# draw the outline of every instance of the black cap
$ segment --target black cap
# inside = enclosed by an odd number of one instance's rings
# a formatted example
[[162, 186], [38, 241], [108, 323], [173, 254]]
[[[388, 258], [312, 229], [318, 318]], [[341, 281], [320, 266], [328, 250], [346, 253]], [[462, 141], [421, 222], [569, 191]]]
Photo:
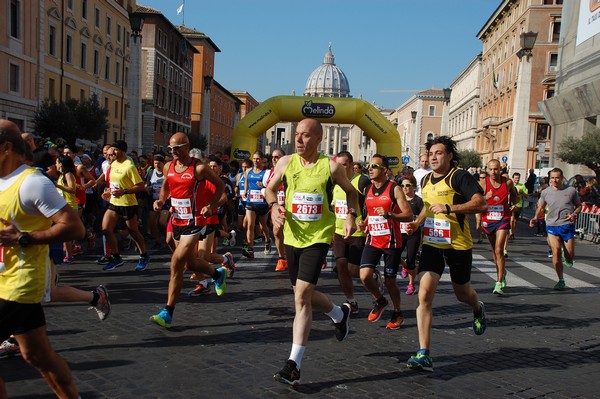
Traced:
[[125, 141], [121, 140], [117, 140], [116, 142], [112, 144], [112, 148], [113, 147], [125, 152], [127, 151], [127, 144]]

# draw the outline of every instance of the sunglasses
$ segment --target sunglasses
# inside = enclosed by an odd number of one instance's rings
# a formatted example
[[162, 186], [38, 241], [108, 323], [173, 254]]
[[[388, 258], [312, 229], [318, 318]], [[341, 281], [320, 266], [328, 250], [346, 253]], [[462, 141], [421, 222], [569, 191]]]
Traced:
[[413, 184], [411, 183], [408, 183], [404, 184], [400, 184], [401, 187], [413, 187]]
[[368, 165], [368, 168], [374, 169], [385, 168], [384, 166], [379, 164], [373, 163]]
[[188, 144], [185, 143], [183, 144], [182, 144], [171, 146], [167, 146], [168, 150], [172, 152], [173, 151], [178, 150]]

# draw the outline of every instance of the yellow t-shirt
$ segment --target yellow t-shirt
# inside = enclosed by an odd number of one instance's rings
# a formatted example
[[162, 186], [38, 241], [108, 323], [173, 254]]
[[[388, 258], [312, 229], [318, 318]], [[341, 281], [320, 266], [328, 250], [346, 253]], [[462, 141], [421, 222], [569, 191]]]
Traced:
[[[110, 166], [109, 182], [111, 190], [120, 188], [124, 189], [128, 189], [143, 181], [135, 165], [131, 159], [128, 158], [122, 162], [113, 161]], [[110, 203], [116, 206], [133, 206], [138, 204], [135, 194], [126, 194], [119, 197], [111, 196]]]

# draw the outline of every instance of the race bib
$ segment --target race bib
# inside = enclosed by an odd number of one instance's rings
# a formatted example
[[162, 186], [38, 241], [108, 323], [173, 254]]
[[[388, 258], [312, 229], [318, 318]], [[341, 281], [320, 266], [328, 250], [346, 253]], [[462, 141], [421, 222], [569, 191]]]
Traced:
[[192, 209], [191, 204], [191, 199], [183, 199], [171, 198], [171, 203], [173, 211], [173, 218], [184, 220], [188, 220], [193, 219]]
[[112, 195], [116, 190], [118, 190], [120, 187], [120, 183], [118, 183], [110, 182], [110, 190]]
[[502, 219], [504, 212], [504, 206], [502, 205], [489, 205], [488, 208], [487, 214], [487, 218], [490, 220], [498, 221]]
[[368, 215], [368, 231], [371, 236], [379, 236], [390, 235], [391, 231], [390, 230], [388, 219], [382, 216], [374, 216]]
[[431, 218], [426, 218], [423, 229], [423, 236], [425, 241], [430, 243], [437, 244], [451, 244], [451, 233], [450, 222], [447, 220]]
[[261, 190], [250, 190], [249, 192], [249, 196], [248, 201], [251, 202], [264, 202], [264, 197]]
[[314, 193], [293, 193], [292, 198], [292, 219], [295, 220], [310, 222], [319, 220], [322, 218], [323, 208], [323, 195]]
[[408, 226], [411, 224], [408, 222], [400, 222], [400, 232], [403, 234], [408, 234]]
[[279, 205], [285, 205], [285, 191], [281, 190], [280, 189], [277, 193], [277, 200]]
[[336, 218], [341, 219], [346, 219], [348, 211], [347, 202], [346, 200], [336, 200], [335, 205], [335, 212]]

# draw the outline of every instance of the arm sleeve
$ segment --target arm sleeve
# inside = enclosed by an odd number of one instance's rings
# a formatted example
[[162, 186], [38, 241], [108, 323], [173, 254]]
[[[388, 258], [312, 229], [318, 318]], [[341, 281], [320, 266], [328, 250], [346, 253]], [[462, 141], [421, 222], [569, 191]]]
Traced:
[[22, 206], [25, 211], [34, 215], [42, 215], [48, 218], [52, 217], [55, 213], [62, 209], [67, 204], [63, 197], [59, 194], [51, 180], [40, 173], [34, 173], [25, 178], [19, 190], [19, 194]]

